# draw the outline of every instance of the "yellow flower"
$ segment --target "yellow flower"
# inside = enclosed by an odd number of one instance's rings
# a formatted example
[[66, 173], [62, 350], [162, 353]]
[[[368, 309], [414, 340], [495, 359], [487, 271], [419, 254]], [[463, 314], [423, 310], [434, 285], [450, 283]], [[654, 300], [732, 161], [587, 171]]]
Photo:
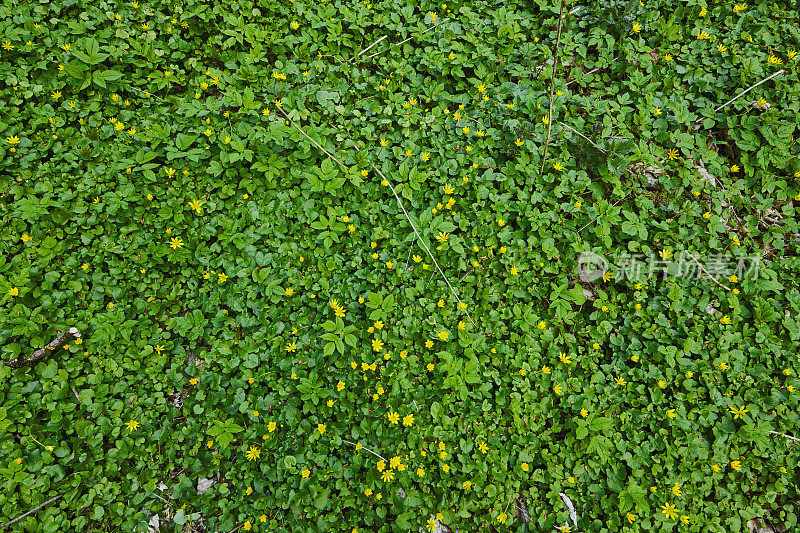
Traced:
[[410, 414], [403, 417], [403, 425], [408, 427], [409, 426], [413, 425], [414, 420], [414, 416]]
[[391, 423], [397, 425], [399, 421], [399, 414], [396, 412], [389, 412], [388, 414], [387, 412], [387, 417]]
[[719, 369], [724, 370], [728, 368], [728, 364], [724, 362], [722, 362], [718, 365]]
[[189, 202], [188, 203], [189, 207], [196, 211], [199, 214], [201, 211], [201, 207], [203, 204], [203, 202], [197, 200], [193, 200]]
[[11, 145], [13, 146], [14, 145], [19, 144], [20, 140], [18, 136], [9, 136], [7, 137], [6, 138], [6, 142]]
[[632, 523], [635, 521], [636, 517], [632, 513], [628, 512], [626, 515], [626, 519], [630, 522], [628, 523]]
[[183, 246], [183, 242], [180, 238], [174, 237], [170, 239], [170, 247], [176, 250]]
[[324, 434], [326, 430], [326, 426], [325, 425], [320, 423], [317, 428], [320, 434]]
[[727, 47], [721, 44], [720, 43], [717, 47], [718, 52], [725, 52], [727, 49]]
[[557, 171], [561, 171], [565, 168], [564, 167], [560, 162], [557, 162], [553, 164], [553, 168]]
[[740, 471], [741, 469], [741, 463], [739, 460], [735, 460], [730, 463], [731, 468], [732, 468], [737, 471]]
[[744, 417], [742, 416], [748, 412], [748, 410], [743, 406], [741, 406], [738, 410], [734, 407], [733, 407], [729, 409], [730, 412], [735, 415], [733, 419], [738, 419]]
[[563, 392], [563, 388], [560, 384], [556, 384], [553, 389], [555, 393], [559, 395]]
[[522, 463], [521, 465], [521, 469], [525, 472], [527, 472], [529, 471], [529, 467], [528, 463]]
[[662, 114], [662, 113], [659, 107], [654, 107], [653, 114], [656, 116], [658, 116]]
[[681, 489], [680, 484], [676, 482], [672, 488], [671, 489], [672, 492], [675, 496], [680, 497], [682, 493], [681, 494]]
[[798, 53], [797, 51], [793, 49], [789, 49], [787, 52], [787, 55], [790, 61], [794, 60], [798, 55]]
[[731, 324], [731, 320], [728, 315], [725, 315], [720, 319], [720, 323], [723, 324]]
[[633, 28], [632, 27], [634, 33], [638, 33], [641, 31], [642, 27], [638, 22], [636, 23], [634, 23]]
[[669, 159], [669, 160], [673, 160], [678, 159], [679, 155], [678, 150], [673, 148], [669, 150], [667, 154]]
[[707, 13], [707, 10], [705, 6], [703, 6], [700, 11], [699, 14], [700, 17], [704, 17]]
[[666, 411], [666, 414], [669, 418], [673, 419], [677, 417], [676, 416], [675, 409], [671, 409]]
[[589, 412], [584, 408], [582, 408], [580, 412], [581, 416], [584, 418], [586, 418], [588, 416]]
[[416, 471], [416, 473], [420, 478], [424, 477], [425, 473], [424, 469], [420, 468], [419, 467]]
[[782, 64], [782, 60], [774, 55], [770, 54], [767, 60], [768, 63], [778, 65]]
[[219, 283], [225, 283], [226, 280], [227, 282], [228, 277], [227, 275], [223, 273], [219, 273], [218, 275], [218, 279]]
[[293, 29], [297, 30], [299, 27], [299, 23], [296, 21], [292, 21], [291, 25]]
[[619, 385], [626, 385], [627, 383], [627, 382], [624, 378], [620, 377], [616, 377], [618, 378], [615, 378], [615, 382]]
[[497, 522], [501, 523], [505, 523], [507, 519], [507, 517], [506, 513], [500, 513], [497, 518]]
[[792, 374], [792, 370], [788, 368], [787, 368], [782, 371], [783, 375], [784, 375], [788, 376]]
[[670, 503], [668, 503], [661, 506], [663, 514], [669, 519], [674, 520], [677, 515], [676, 509], [674, 505]]
[[289, 344], [285, 348], [287, 352], [295, 352], [297, 348], [296, 342], [293, 342]]
[[699, 34], [697, 35], [697, 39], [699, 40], [703, 40], [710, 39], [710, 35], [704, 30]]
[[131, 420], [125, 424], [129, 432], [131, 432], [140, 427], [140, 423], [137, 421]]
[[301, 472], [301, 476], [304, 478], [309, 478], [310, 474], [310, 470], [307, 468]]
[[8, 51], [10, 51], [14, 49], [15, 47], [12, 45], [11, 45], [10, 41], [6, 41], [2, 43], [2, 48]]
[[250, 446], [250, 449], [245, 452], [245, 457], [246, 457], [248, 461], [254, 461], [260, 457], [261, 457], [261, 450], [253, 446]]
[[[433, 371], [435, 367], [433, 363], [428, 363], [426, 367], [428, 371]], [[428, 342], [430, 342], [429, 340]]]
[[387, 268], [392, 269], [393, 267], [393, 262], [390, 261], [386, 262], [386, 264]]

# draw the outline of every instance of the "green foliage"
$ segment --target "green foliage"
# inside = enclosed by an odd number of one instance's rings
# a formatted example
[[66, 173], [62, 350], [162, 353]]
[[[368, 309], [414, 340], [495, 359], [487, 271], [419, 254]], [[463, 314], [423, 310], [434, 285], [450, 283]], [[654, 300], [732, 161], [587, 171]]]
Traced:
[[[749, 518], [768, 515], [792, 529], [798, 523], [798, 446], [782, 435], [800, 436], [797, 343], [800, 339], [798, 99], [798, 14], [792, 2], [760, 0], [748, 6], [675, 0], [657, 5], [624, 0], [584, 6], [564, 20], [553, 117], [546, 117], [559, 2], [411, 2], [279, 1], [82, 3], [65, 1], [0, 4], [0, 243], [0, 351], [4, 360], [27, 356], [73, 325], [83, 334], [30, 368], [0, 367], [0, 525], [60, 494], [64, 496], [12, 526], [18, 531], [146, 531], [150, 514], [171, 508], [175, 531], [203, 516], [210, 530], [347, 531], [415, 531], [437, 513], [452, 528], [549, 531], [569, 520], [561, 492], [576, 505], [579, 531], [660, 530], [741, 531]], [[679, 274], [627, 277], [615, 266], [594, 283], [577, 284], [577, 256], [588, 251], [610, 258], [633, 254], [675, 259], [684, 251], [709, 261], [720, 254], [762, 257], [757, 276], [712, 280]], [[466, 308], [462, 310], [412, 229], [410, 217]], [[656, 192], [632, 169], [638, 163], [663, 170]], [[518, 495], [526, 496], [532, 522], [523, 526], [513, 507]], [[553, 132], [545, 173], [538, 172], [549, 118]], [[384, 172], [409, 212], [407, 217], [374, 168]], [[779, 74], [718, 111], [720, 105], [782, 68]], [[286, 120], [281, 110], [337, 160], [332, 159]], [[217, 481], [201, 496], [195, 489], [199, 477]], [[675, 518], [661, 511], [674, 503]]]

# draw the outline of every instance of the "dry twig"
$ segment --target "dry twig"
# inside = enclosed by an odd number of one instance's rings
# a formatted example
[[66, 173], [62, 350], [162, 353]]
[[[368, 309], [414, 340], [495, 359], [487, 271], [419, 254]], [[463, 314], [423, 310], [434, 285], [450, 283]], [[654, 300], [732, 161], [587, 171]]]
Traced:
[[729, 292], [730, 288], [718, 282], [702, 265], [696, 258], [694, 255], [687, 251], [686, 252], [696, 263], [701, 270], [716, 284]]
[[80, 338], [81, 334], [77, 328], [71, 327], [66, 331], [62, 332], [59, 336], [44, 347], [36, 351], [25, 359], [21, 356], [14, 360], [3, 360], [2, 363], [14, 369], [20, 368], [28, 366], [32, 366], [41, 359], [48, 353], [63, 345], [67, 341], [69, 336]]
[[548, 130], [542, 158], [542, 164], [540, 172], [544, 171], [549, 144], [551, 136], [552, 122], [553, 97], [556, 74], [558, 62], [558, 56], [560, 44], [560, 39], [562, 31], [564, 15], [564, 9], [566, 4], [566, 0], [562, 0], [559, 15], [559, 21], [556, 45], [553, 60], [553, 70], [550, 87], [548, 117]]
[[[379, 168], [373, 164], [372, 167], [388, 185], [393, 193], [400, 207], [420, 242], [425, 249], [459, 304], [461, 304], [460, 298], [444, 274], [441, 268], [430, 250], [415, 226], [398, 195], [395, 189]], [[342, 162], [329, 152], [316, 141], [309, 136], [291, 119], [286, 111], [279, 107], [278, 108], [285, 117], [298, 131], [326, 154], [343, 167], [346, 167]], [[471, 318], [471, 316], [465, 310], [465, 314], [472, 324], [477, 328], [477, 326]], [[357, 146], [354, 147], [359, 150]]]
[[[781, 69], [744, 90], [736, 96], [730, 100], [714, 109], [714, 114], [721, 110], [753, 89], [764, 83], [769, 80], [785, 72], [785, 70]], [[699, 129], [699, 123], [709, 117], [701, 117], [695, 121], [695, 126], [693, 127], [693, 131]]]
[[779, 435], [788, 439], [795, 441], [800, 442], [800, 438], [795, 437], [778, 432], [770, 430], [769, 433]]
[[4, 524], [0, 525], [0, 530], [7, 528], [26, 517], [34, 513], [40, 509], [57, 500], [61, 498], [64, 494], [60, 494], [56, 496], [41, 504], [35, 508], [12, 520]]

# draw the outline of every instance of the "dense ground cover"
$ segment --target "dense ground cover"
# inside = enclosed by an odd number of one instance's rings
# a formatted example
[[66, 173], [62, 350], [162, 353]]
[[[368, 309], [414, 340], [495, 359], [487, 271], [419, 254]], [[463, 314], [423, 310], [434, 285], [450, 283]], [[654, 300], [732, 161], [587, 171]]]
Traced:
[[[767, 516], [792, 528], [798, 523], [798, 400], [800, 163], [797, 137], [799, 16], [790, 0], [708, 4], [700, 1], [567, 3], [550, 115], [550, 87], [560, 5], [546, 2], [284, 1], [6, 2], [0, 5], [0, 323], [0, 380], [0, 524], [61, 496], [12, 527], [20, 531], [144, 531], [154, 512], [176, 529], [201, 522], [218, 531], [406, 531], [440, 522], [463, 531], [548, 531], [565, 523], [574, 531], [740, 531], [751, 517]], [[578, 280], [577, 257], [589, 251], [609, 260], [601, 278]], [[11, 367], [71, 327], [81, 332], [31, 366]], [[619, 266], [625, 255], [647, 266], [633, 277]], [[679, 260], [692, 257], [705, 266], [689, 275]], [[774, 76], [719, 110], [739, 92]], [[200, 495], [198, 478], [215, 483]], [[412, 221], [435, 259], [419, 243]], [[572, 519], [560, 493], [576, 508]]]

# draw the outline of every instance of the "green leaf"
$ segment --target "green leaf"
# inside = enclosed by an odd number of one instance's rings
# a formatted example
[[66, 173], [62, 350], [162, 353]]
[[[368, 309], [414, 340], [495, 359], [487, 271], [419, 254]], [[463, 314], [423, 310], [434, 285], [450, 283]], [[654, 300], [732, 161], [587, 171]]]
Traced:
[[606, 432], [613, 426], [613, 422], [610, 418], [606, 417], [597, 417], [590, 422], [589, 426], [592, 432]]
[[591, 454], [595, 454], [599, 457], [603, 464], [608, 463], [612, 446], [611, 440], [604, 436], [596, 435], [591, 438], [587, 451]]

